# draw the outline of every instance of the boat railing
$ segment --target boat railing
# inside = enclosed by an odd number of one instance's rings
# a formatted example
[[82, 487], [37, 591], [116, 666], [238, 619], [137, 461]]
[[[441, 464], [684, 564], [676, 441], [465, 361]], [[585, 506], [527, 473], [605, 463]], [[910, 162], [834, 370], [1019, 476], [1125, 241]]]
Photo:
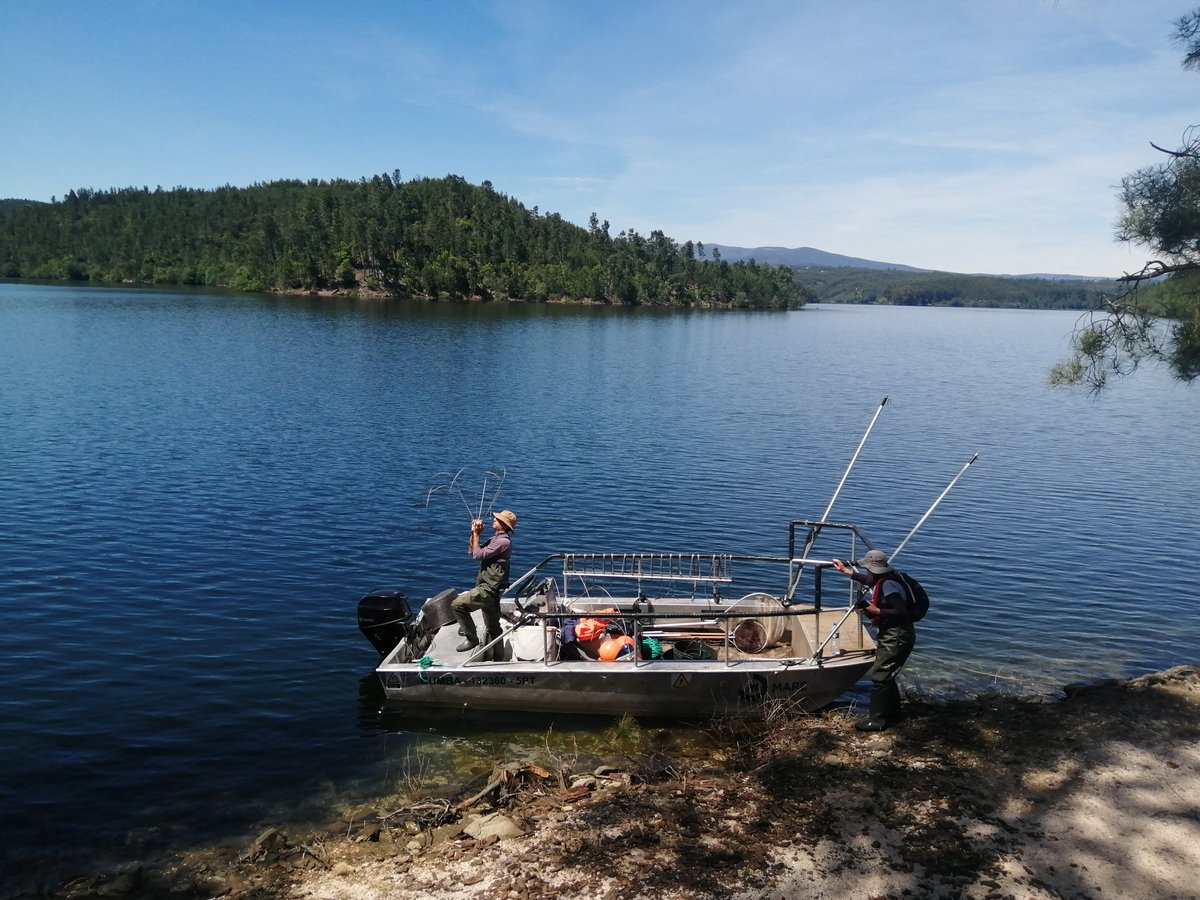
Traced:
[[[819, 576], [822, 565], [827, 566], [830, 561], [812, 559], [809, 555], [822, 534], [828, 532], [839, 533], [845, 544], [844, 559], [858, 559], [860, 547], [870, 550], [873, 546], [858, 527], [852, 524], [808, 519], [798, 519], [789, 521], [788, 552], [789, 563], [788, 588], [784, 598], [789, 604], [795, 595], [804, 572], [809, 568], [813, 568]], [[797, 530], [804, 530], [803, 545], [797, 550]]]
[[[839, 555], [851, 560], [871, 544], [855, 525], [798, 518], [790, 523], [787, 556], [662, 552], [601, 553], [563, 552], [550, 554], [513, 582], [505, 595], [513, 599], [524, 625], [540, 623], [545, 637], [545, 664], [555, 663], [550, 625], [560, 629], [567, 619], [591, 615], [626, 600], [619, 612], [607, 614], [609, 618], [626, 620], [637, 647], [641, 648], [643, 637], [658, 637], [665, 630], [670, 638], [703, 640], [720, 647], [729, 666], [744, 658], [733, 653], [735, 628], [744, 619], [770, 619], [818, 616], [805, 636], [806, 654], [794, 644], [794, 655], [777, 657], [781, 665], [792, 665], [811, 659], [821, 663], [838, 654], [831, 642], [843, 628], [859, 639], [848, 643], [864, 646], [855, 630], [864, 628], [854, 611], [855, 584], [846, 580], [846, 602], [825, 604], [824, 572], [833, 565], [830, 557], [812, 552], [821, 535], [837, 541]], [[737, 599], [725, 595], [734, 578], [734, 562], [758, 578], [764, 567], [775, 572], [782, 594], [751, 593]], [[811, 600], [797, 601], [796, 594], [804, 570], [812, 570]], [[662, 608], [663, 601], [703, 604], [702, 611], [670, 612]], [[671, 597], [657, 597], [643, 609], [627, 600], [655, 594], [657, 588], [667, 589]], [[700, 620], [691, 633], [680, 628], [689, 620]], [[805, 535], [802, 548], [797, 534], [802, 528]], [[547, 582], [553, 587], [550, 597], [545, 596]], [[638, 653], [636, 663], [647, 662]], [[543, 597], [538, 609], [536, 597]]]
[[562, 570], [564, 575], [585, 578], [644, 580], [659, 582], [680, 581], [699, 583], [727, 583], [732, 581], [732, 556], [727, 554], [637, 552], [633, 553], [564, 553]]
[[[854, 526], [796, 520], [791, 526], [787, 556], [698, 552], [613, 552], [605, 553], [583, 552], [558, 552], [549, 554], [512, 582], [506, 592], [508, 596], [519, 595], [529, 589], [533, 582], [554, 568], [553, 563], [559, 562], [558, 571], [565, 591], [568, 579], [589, 580], [621, 580], [633, 582], [692, 584], [698, 587], [706, 585], [716, 589], [721, 585], [734, 582], [734, 562], [777, 565], [786, 568], [789, 586], [795, 582], [795, 572], [807, 566], [828, 565], [829, 559], [796, 554], [794, 526], [811, 524], [834, 529], [849, 529], [858, 534]], [[861, 537], [858, 542], [851, 540], [846, 556], [855, 556], [857, 543], [872, 546]], [[806, 548], [811, 550], [811, 542], [806, 542]]]

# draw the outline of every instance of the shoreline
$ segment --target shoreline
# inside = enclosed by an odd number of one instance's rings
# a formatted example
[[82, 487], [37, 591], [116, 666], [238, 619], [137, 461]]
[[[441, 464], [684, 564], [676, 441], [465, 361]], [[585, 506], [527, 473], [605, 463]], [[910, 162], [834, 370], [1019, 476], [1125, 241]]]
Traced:
[[541, 306], [571, 305], [687, 310], [748, 310], [768, 312], [798, 310], [817, 300], [802, 301], [792, 306], [745, 306], [729, 301], [708, 301], [686, 304], [651, 302], [631, 304], [618, 300], [598, 300], [588, 297], [554, 296], [541, 301], [508, 296], [486, 297], [479, 295], [430, 296], [425, 294], [392, 290], [359, 281], [355, 285], [317, 288], [271, 288], [258, 290], [219, 285], [124, 280], [115, 282], [99, 281], [89, 279], [71, 280], [20, 278], [0, 278], [0, 283], [92, 288], [179, 291], [198, 293], [210, 292], [258, 297], [316, 297], [330, 299], [375, 301], [403, 300], [427, 303], [490, 303]]
[[1182, 665], [1156, 674], [1066, 687], [1062, 700], [994, 694], [960, 700], [908, 702], [904, 724], [871, 736], [853, 730], [853, 710], [838, 709], [811, 716], [774, 709], [773, 718], [709, 726], [724, 739], [708, 761], [681, 762], [650, 754], [579, 772], [561, 756], [538, 764], [498, 761], [487, 784], [446, 797], [410, 782], [404, 795], [389, 791], [318, 830], [301, 834], [269, 828], [246, 846], [194, 848], [173, 861], [75, 880], [42, 897], [271, 897], [286, 900], [372, 900], [418, 898], [726, 898], [776, 900], [781, 897], [1138, 897], [1142, 900], [1194, 896], [1200, 849], [1200, 666]]

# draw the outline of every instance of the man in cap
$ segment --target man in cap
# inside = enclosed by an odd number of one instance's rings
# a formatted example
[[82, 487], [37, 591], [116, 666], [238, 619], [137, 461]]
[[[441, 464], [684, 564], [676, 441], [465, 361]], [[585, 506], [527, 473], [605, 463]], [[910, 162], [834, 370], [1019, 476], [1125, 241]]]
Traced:
[[457, 596], [450, 604], [464, 639], [456, 649], [461, 652], [468, 651], [479, 645], [477, 630], [471, 612], [477, 609], [482, 610], [486, 629], [485, 642], [489, 644], [500, 636], [500, 595], [509, 583], [509, 562], [512, 549], [511, 532], [515, 529], [517, 518], [513, 512], [504, 510], [493, 515], [493, 535], [481, 543], [480, 538], [484, 522], [478, 518], [472, 521], [468, 553], [481, 564], [474, 588]]
[[915, 630], [912, 622], [906, 586], [895, 575], [887, 555], [879, 550], [869, 550], [856, 564], [867, 571], [863, 574], [857, 573], [841, 559], [832, 560], [834, 568], [854, 581], [871, 589], [870, 600], [860, 601], [860, 608], [878, 629], [876, 659], [867, 674], [873, 682], [868, 716], [856, 723], [856, 729], [862, 731], [882, 731], [902, 718], [900, 693], [895, 678], [915, 646]]

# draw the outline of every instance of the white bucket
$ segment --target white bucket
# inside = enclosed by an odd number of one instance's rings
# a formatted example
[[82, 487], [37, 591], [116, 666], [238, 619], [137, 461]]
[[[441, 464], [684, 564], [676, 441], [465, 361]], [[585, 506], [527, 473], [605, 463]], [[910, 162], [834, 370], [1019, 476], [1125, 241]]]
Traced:
[[540, 624], [516, 627], [510, 636], [513, 659], [525, 661], [540, 661], [546, 659], [548, 650], [550, 661], [558, 659], [558, 628], [551, 626], [544, 628]]

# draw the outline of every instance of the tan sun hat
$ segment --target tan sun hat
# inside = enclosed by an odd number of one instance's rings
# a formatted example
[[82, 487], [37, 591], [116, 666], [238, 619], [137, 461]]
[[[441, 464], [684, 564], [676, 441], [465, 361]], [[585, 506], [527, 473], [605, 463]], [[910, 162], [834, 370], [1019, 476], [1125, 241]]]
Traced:
[[884, 574], [894, 571], [889, 562], [888, 556], [880, 550], [869, 550], [858, 562], [858, 564], [874, 574]]
[[503, 510], [494, 514], [494, 518], [502, 523], [505, 527], [507, 531], [513, 531], [516, 526], [517, 518], [516, 514], [508, 510]]

